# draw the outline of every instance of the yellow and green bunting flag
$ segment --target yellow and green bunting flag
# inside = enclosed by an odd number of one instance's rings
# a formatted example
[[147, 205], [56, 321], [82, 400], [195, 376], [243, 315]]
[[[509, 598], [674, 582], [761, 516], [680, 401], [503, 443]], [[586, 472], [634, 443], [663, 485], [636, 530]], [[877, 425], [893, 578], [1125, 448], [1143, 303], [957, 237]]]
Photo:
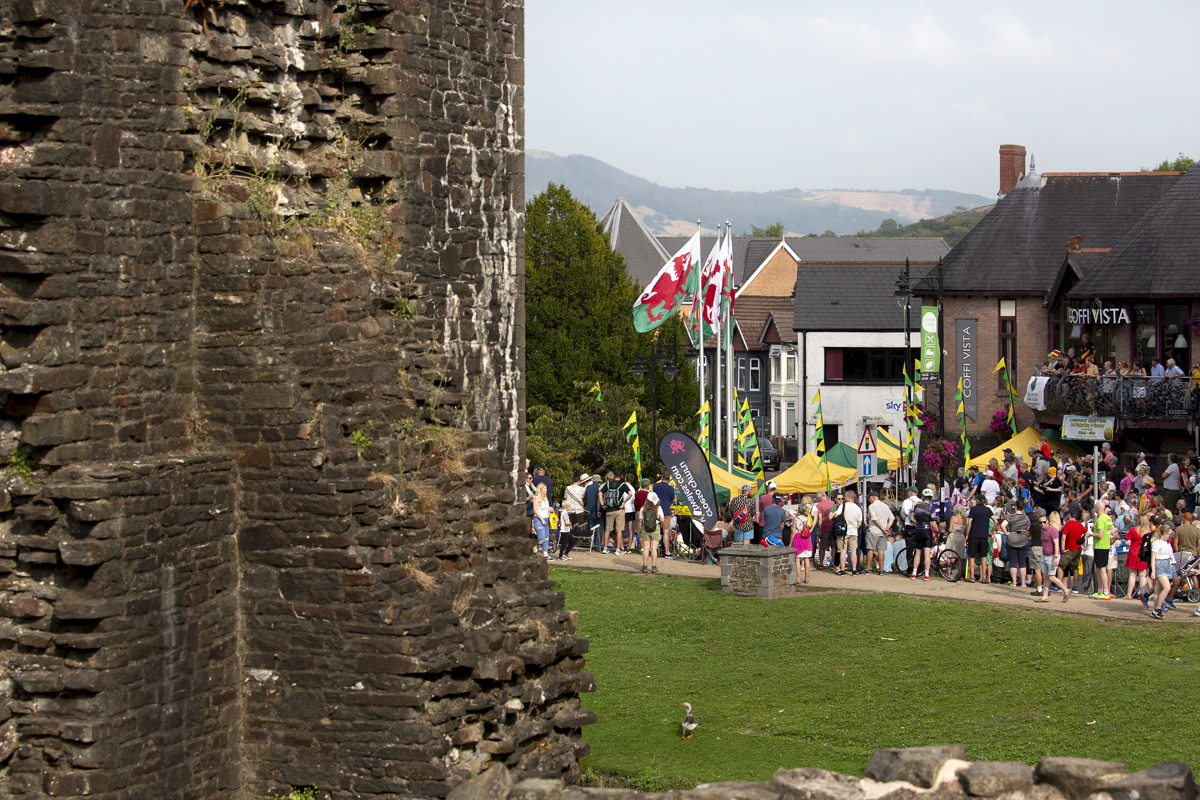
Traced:
[[708, 403], [707, 399], [695, 415], [700, 417], [699, 424], [699, 434], [697, 441], [700, 446], [703, 450], [707, 451], [709, 447], [710, 423], [710, 409], [709, 402]]
[[634, 456], [638, 485], [640, 486], [641, 476], [640, 440], [638, 434], [636, 412], [633, 412], [628, 420], [623, 427], [626, 432], [627, 441], [631, 444]]
[[586, 392], [589, 394], [594, 394], [597, 402], [600, 403], [602, 402], [602, 394], [600, 385], [598, 381]]

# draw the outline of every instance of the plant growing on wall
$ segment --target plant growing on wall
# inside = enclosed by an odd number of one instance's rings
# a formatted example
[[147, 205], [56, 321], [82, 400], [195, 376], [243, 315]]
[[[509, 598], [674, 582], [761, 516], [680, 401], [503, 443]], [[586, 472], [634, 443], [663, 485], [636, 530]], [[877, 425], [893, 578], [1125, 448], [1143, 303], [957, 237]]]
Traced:
[[994, 413], [989, 426], [991, 431], [1003, 439], [1010, 438], [1011, 432], [1011, 428], [1009, 419], [1010, 415], [1010, 407], [1007, 403], [1003, 408]]

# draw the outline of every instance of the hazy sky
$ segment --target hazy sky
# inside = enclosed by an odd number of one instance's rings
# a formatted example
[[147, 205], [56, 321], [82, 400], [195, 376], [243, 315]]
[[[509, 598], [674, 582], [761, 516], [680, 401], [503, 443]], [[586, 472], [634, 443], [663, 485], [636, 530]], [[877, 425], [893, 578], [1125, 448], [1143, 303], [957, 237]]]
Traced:
[[998, 190], [998, 145], [1024, 144], [1042, 171], [1124, 171], [1152, 165], [1181, 152], [1200, 158], [1200, 46], [1200, 2], [1185, 0], [1118, 2], [868, 2], [860, 0], [809, 2], [668, 2], [664, 0], [526, 0], [526, 143], [528, 148], [591, 156], [662, 185], [757, 191], [788, 188], [950, 189], [994, 196]]

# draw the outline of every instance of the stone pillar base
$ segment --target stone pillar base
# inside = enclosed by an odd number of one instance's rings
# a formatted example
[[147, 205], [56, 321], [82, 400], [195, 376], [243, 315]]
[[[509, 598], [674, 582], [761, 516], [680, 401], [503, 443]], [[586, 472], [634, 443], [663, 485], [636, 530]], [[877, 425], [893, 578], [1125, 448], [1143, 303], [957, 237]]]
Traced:
[[735, 545], [719, 551], [722, 590], [743, 597], [773, 598], [794, 595], [792, 585], [796, 583], [795, 568], [795, 552], [791, 547], [781, 546], [763, 547], [759, 545]]

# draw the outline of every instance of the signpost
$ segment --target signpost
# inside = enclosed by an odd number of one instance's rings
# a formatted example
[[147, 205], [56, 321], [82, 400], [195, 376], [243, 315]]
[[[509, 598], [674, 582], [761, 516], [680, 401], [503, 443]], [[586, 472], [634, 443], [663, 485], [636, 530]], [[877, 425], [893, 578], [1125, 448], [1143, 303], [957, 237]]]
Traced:
[[[1063, 415], [1062, 434], [1065, 438], [1096, 442], [1113, 440], [1115, 428], [1115, 417], [1091, 417]], [[1099, 446], [1093, 445], [1093, 501], [1099, 501]]]
[[861, 479], [878, 474], [876, 468], [878, 464], [876, 457], [877, 453], [876, 443], [871, 433], [869, 424], [866, 424], [857, 449], [858, 459], [858, 472]]

